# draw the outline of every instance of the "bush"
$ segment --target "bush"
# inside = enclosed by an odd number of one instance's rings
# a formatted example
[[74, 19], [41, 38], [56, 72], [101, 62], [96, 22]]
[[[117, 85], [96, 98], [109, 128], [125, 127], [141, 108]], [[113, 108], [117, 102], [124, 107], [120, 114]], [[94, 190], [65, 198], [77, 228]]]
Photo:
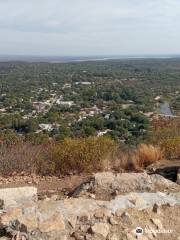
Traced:
[[43, 158], [44, 154], [43, 155], [44, 147], [42, 146], [32, 145], [31, 143], [25, 142], [20, 142], [18, 143], [13, 145], [7, 146], [9, 145], [1, 145], [0, 148], [0, 175], [10, 175], [15, 172], [18, 173], [24, 172], [28, 174], [36, 172], [37, 166], [37, 162], [39, 162], [40, 158]]
[[51, 153], [51, 162], [54, 163], [54, 172], [57, 173], [66, 174], [70, 172], [79, 172], [77, 173], [86, 172], [90, 172], [103, 170], [107, 167], [117, 150], [117, 146], [114, 141], [106, 137], [101, 137], [99, 138], [95, 137], [92, 137], [84, 139], [66, 139], [60, 143], [52, 146]]
[[[78, 174], [83, 172], [85, 173], [108, 170], [109, 169], [113, 169], [119, 171], [125, 170], [134, 171], [144, 168], [153, 163], [162, 159], [162, 152], [159, 147], [155, 147], [151, 145], [142, 144], [137, 147], [139, 148], [133, 148], [118, 146], [115, 141], [107, 137], [88, 137], [90, 138], [66, 139], [59, 142], [54, 142], [52, 141], [45, 144], [34, 144], [22, 141], [12, 145], [0, 145], [0, 175], [10, 175], [15, 172], [17, 174], [22, 172], [25, 174], [29, 174], [34, 173], [42, 175], [62, 175], [72, 173]], [[168, 141], [162, 146], [166, 146], [166, 154], [168, 149], [175, 152], [174, 148], [170, 149], [169, 145], [172, 147]], [[178, 152], [180, 148], [176, 148]]]
[[147, 167], [147, 166], [160, 160], [163, 158], [163, 154], [160, 148], [161, 147], [156, 147], [152, 145], [142, 144], [140, 144], [137, 149], [137, 154], [136, 152], [137, 160], [137, 166], [141, 168]]
[[160, 146], [164, 153], [164, 156], [168, 159], [179, 159], [180, 157], [180, 122], [179, 118], [174, 118], [176, 119], [162, 119], [154, 121], [153, 124], [152, 135], [149, 142], [154, 143], [152, 144], [158, 145]]

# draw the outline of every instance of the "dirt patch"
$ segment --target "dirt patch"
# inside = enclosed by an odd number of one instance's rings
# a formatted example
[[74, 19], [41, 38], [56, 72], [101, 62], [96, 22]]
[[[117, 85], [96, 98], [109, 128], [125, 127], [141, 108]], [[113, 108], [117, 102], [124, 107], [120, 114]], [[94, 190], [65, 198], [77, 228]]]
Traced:
[[63, 198], [69, 194], [74, 189], [82, 183], [89, 180], [90, 176], [88, 175], [76, 175], [61, 177], [47, 176], [43, 177], [37, 176], [33, 175], [35, 176], [17, 176], [5, 178], [1, 177], [0, 180], [0, 188], [12, 188], [17, 187], [32, 186], [36, 186], [38, 190], [38, 195], [39, 199], [43, 199], [47, 197], [51, 197], [53, 195], [57, 195], [59, 199]]

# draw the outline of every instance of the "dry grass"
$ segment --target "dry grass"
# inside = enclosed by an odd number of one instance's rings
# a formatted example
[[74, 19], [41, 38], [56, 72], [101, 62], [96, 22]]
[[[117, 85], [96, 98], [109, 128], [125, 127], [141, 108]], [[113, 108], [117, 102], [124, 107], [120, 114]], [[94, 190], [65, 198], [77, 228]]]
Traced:
[[168, 159], [180, 159], [180, 136], [176, 137], [175, 137], [171, 139], [172, 138], [166, 139], [161, 141], [160, 144], [161, 147], [164, 151], [165, 157]]
[[51, 151], [52, 155], [52, 163], [54, 163], [54, 167], [53, 171], [56, 173], [61, 173], [65, 174], [71, 172], [79, 172], [77, 173], [86, 172], [101, 171], [106, 169], [110, 165], [109, 161], [113, 158], [113, 154], [115, 154], [117, 150], [117, 146], [115, 142], [109, 138], [103, 137], [98, 138], [94, 137], [83, 139], [66, 139], [59, 144], [52, 147]]
[[152, 129], [152, 135], [149, 141], [150, 142], [156, 145], [159, 145], [163, 150], [165, 158], [170, 159], [180, 159], [180, 119], [178, 118], [176, 119], [163, 119], [157, 120], [153, 122], [152, 123], [153, 128]]
[[119, 172], [124, 171], [139, 171], [154, 163], [163, 159], [163, 153], [160, 147], [156, 147], [152, 145], [142, 144], [141, 144], [135, 149], [130, 148], [132, 149], [125, 150], [119, 149], [118, 156], [113, 163], [113, 169], [114, 169]]
[[136, 154], [136, 150], [128, 149], [123, 149], [119, 148], [118, 151], [117, 157], [114, 160], [112, 164], [112, 168], [116, 171], [118, 172], [131, 171], [136, 171], [138, 170]]
[[3, 175], [10, 175], [15, 172], [17, 173], [24, 172], [28, 174], [33, 173], [37, 170], [36, 169], [37, 163], [42, 156], [44, 151], [44, 147], [39, 145], [33, 145], [30, 143], [25, 142], [21, 142], [19, 143], [11, 146], [3, 145], [0, 147], [0, 174]]
[[23, 172], [26, 174], [36, 173], [42, 175], [63, 175], [71, 173], [79, 174], [80, 173], [102, 171], [112, 169], [120, 172], [123, 171], [136, 171], [146, 167], [149, 165], [162, 159], [162, 152], [159, 147], [143, 144], [139, 145], [137, 149], [124, 149], [118, 146], [112, 139], [105, 137], [89, 137], [91, 138], [79, 139], [66, 139], [60, 142], [53, 142], [46, 144], [35, 145], [28, 142], [20, 142], [14, 145], [2, 146], [0, 148], [0, 175], [10, 175], [13, 173], [19, 173]]
[[13, 173], [19, 173], [23, 172], [27, 174], [35, 173], [42, 175], [51, 175], [75, 173], [87, 172], [100, 171], [107, 169], [111, 165], [111, 161], [113, 157], [117, 150], [117, 146], [115, 142], [109, 138], [103, 137], [98, 138], [92, 137], [91, 138], [81, 139], [66, 139], [58, 143], [57, 142], [53, 142], [46, 144], [35, 145], [28, 142], [19, 142], [13, 145], [0, 145], [0, 175], [10, 175]]
[[160, 147], [156, 147], [152, 145], [142, 144], [140, 144], [137, 149], [136, 156], [137, 158], [136, 162], [138, 167], [143, 168], [144, 168], [151, 164], [161, 160], [163, 159], [163, 153]]

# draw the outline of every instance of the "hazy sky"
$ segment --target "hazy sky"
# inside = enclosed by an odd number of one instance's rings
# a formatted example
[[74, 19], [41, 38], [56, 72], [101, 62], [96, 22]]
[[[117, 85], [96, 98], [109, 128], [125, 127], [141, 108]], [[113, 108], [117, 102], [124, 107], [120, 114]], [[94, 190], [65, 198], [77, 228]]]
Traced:
[[42, 55], [108, 55], [129, 54], [153, 54], [180, 53], [180, 0], [0, 0], [0, 54], [19, 54]]

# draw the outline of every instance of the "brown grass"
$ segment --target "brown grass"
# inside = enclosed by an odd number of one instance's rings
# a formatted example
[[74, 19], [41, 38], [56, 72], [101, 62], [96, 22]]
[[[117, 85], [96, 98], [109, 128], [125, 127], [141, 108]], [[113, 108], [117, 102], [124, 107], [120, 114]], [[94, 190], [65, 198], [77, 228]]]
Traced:
[[109, 166], [112, 159], [117, 150], [117, 146], [114, 141], [106, 137], [102, 137], [98, 138], [94, 137], [82, 139], [66, 139], [60, 143], [52, 147], [51, 151], [52, 155], [51, 154], [52, 163], [54, 163], [54, 167], [53, 171], [56, 173], [61, 173], [65, 174], [71, 172], [87, 172], [100, 171], [105, 170]]
[[19, 173], [24, 172], [28, 174], [34, 173], [42, 175], [51, 175], [75, 173], [87, 172], [100, 171], [107, 169], [111, 165], [111, 161], [113, 157], [117, 150], [117, 144], [112, 140], [108, 138], [104, 137], [98, 138], [94, 137], [83, 139], [66, 139], [60, 142], [51, 142], [48, 144], [43, 144], [35, 145], [31, 143], [23, 141], [13, 145], [0, 145], [0, 175], [10, 175], [13, 173]]
[[176, 159], [180, 159], [180, 119], [178, 118], [176, 119], [160, 119], [152, 122], [152, 132], [149, 142], [154, 144], [160, 146], [161, 149], [163, 149], [164, 155], [164, 157], [171, 160]]
[[151, 145], [144, 144], [140, 144], [137, 149], [136, 155], [137, 159], [137, 166], [141, 168], [144, 168], [151, 164], [161, 160], [163, 159], [163, 154], [162, 150], [158, 147]]
[[112, 167], [115, 171], [119, 172], [130, 171], [136, 171], [138, 170], [136, 154], [136, 150], [130, 149], [123, 149], [119, 148], [118, 151], [118, 153], [112, 164]]
[[119, 147], [112, 139], [105, 137], [89, 137], [91, 138], [79, 139], [66, 139], [60, 142], [51, 142], [47, 144], [43, 144], [35, 145], [31, 143], [22, 141], [12, 145], [0, 145], [0, 175], [10, 175], [14, 172], [18, 174], [23, 172], [27, 174], [35, 173], [41, 175], [63, 175], [71, 173], [75, 174], [84, 173], [88, 173], [113, 169], [120, 172], [123, 171], [136, 171], [145, 168], [149, 165], [162, 159], [163, 156], [160, 148], [150, 145], [142, 144], [133, 149]]
[[164, 151], [165, 157], [168, 159], [180, 159], [180, 136], [176, 137], [167, 139], [161, 141], [160, 144], [161, 147]]
[[22, 172], [26, 172], [28, 174], [33, 173], [36, 171], [36, 167], [37, 163], [42, 156], [44, 151], [44, 147], [39, 145], [32, 145], [31, 143], [25, 142], [21, 142], [19, 143], [11, 146], [3, 145], [0, 147], [0, 174], [3, 175], [10, 175], [15, 172], [18, 173]]

